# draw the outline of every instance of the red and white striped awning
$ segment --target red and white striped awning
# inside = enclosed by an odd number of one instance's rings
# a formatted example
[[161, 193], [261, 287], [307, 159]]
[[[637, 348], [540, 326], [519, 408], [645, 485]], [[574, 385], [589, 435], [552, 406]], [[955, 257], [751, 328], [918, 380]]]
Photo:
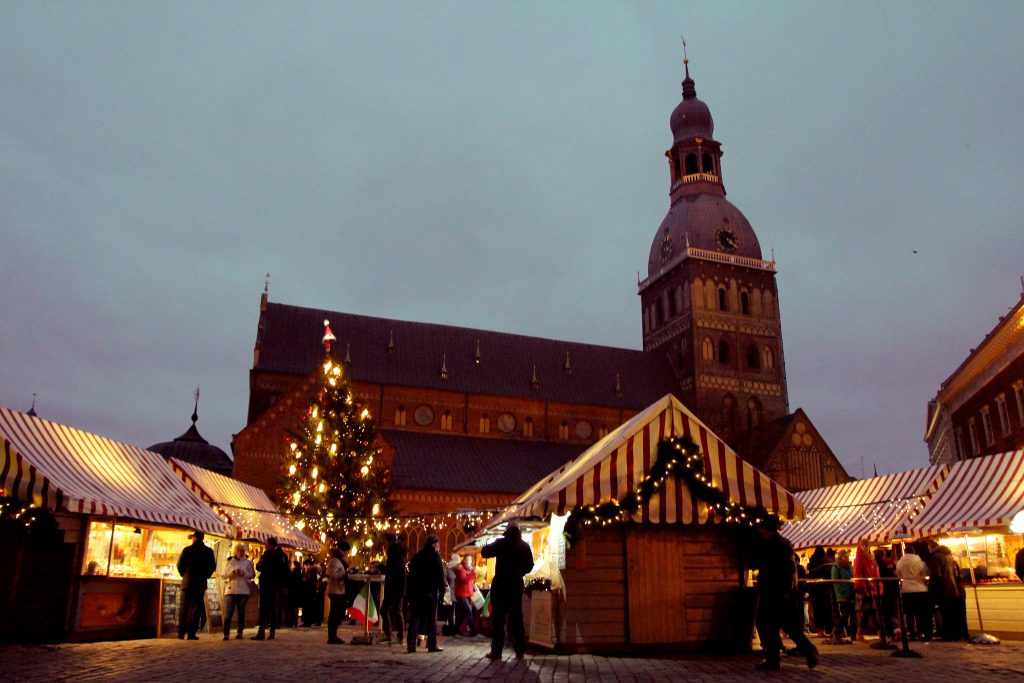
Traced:
[[1019, 511], [1024, 510], [1024, 449], [957, 462], [951, 468], [946, 481], [909, 528], [909, 533], [920, 537], [948, 533], [956, 529], [1001, 527], [1008, 525]]
[[[633, 490], [647, 475], [656, 459], [659, 442], [675, 436], [689, 436], [700, 448], [704, 457], [705, 472], [713, 485], [724, 493], [730, 501], [750, 507], [759, 506], [787, 520], [802, 518], [804, 509], [794, 495], [742, 459], [672, 395], [666, 395], [607, 435], [575, 459], [536, 484], [490, 523], [489, 527], [511, 519], [537, 517], [566, 513], [579, 506], [595, 505], [621, 497]], [[634, 515], [634, 521], [643, 522], [692, 524], [714, 521], [705, 503], [694, 496], [684, 482], [669, 477], [656, 495]]]
[[235, 529], [235, 538], [264, 542], [274, 536], [282, 545], [318, 553], [321, 545], [304, 534], [279, 512], [265, 492], [261, 489], [187, 462], [171, 458], [166, 461], [186, 485], [207, 504], [226, 518]]
[[190, 491], [168, 468], [160, 455], [64, 425], [0, 407], [0, 495], [12, 497], [50, 510], [118, 518], [200, 530], [215, 535], [230, 536], [231, 528]]
[[887, 541], [896, 533], [903, 532], [941, 486], [950, 471], [947, 465], [937, 465], [797, 493], [807, 513], [803, 520], [785, 525], [781, 533], [797, 549], [819, 546], [852, 546], [865, 537], [872, 543]]

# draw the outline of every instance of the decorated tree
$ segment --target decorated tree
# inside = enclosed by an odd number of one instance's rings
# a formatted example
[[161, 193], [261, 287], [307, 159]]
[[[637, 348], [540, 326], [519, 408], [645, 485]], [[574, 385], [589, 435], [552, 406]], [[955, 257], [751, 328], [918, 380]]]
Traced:
[[334, 360], [330, 351], [331, 343], [336, 340], [326, 319], [324, 341], [326, 356], [319, 371], [320, 381], [310, 405], [296, 429], [290, 431], [281, 494], [283, 510], [308, 534], [321, 541], [346, 539], [353, 545], [353, 554], [375, 554], [384, 528], [382, 519], [387, 513], [392, 475], [375, 443], [375, 426], [368, 409], [356, 402], [344, 365]]

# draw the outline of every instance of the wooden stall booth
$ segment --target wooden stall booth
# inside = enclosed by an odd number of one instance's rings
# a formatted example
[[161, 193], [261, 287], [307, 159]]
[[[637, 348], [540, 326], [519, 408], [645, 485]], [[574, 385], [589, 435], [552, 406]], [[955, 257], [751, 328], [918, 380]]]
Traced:
[[[163, 606], [169, 605], [175, 617], [177, 608], [168, 597], [177, 581], [175, 563], [191, 529], [204, 530], [209, 545], [232, 534], [229, 525], [198, 498], [170, 470], [159, 455], [74, 428], [0, 407], [0, 495], [27, 508], [45, 509], [57, 527], [41, 543], [32, 537], [34, 530], [27, 527], [15, 541], [13, 562], [0, 566], [0, 584], [10, 587], [0, 605], [0, 637], [12, 639], [89, 640], [154, 637], [169, 617]], [[30, 606], [25, 602], [33, 596], [55, 596]], [[25, 627], [25, 621], [46, 621], [38, 630]], [[34, 610], [42, 615], [24, 616]]]
[[[1023, 529], [1010, 529], [1013, 519], [1024, 509], [1024, 449], [957, 462], [950, 469], [948, 477], [920, 514], [907, 526], [911, 536], [933, 538], [947, 547], [959, 561], [967, 588], [967, 614], [969, 631], [974, 634], [982, 630], [999, 638], [1024, 640], [1024, 584], [1015, 572], [1015, 557], [1024, 547]], [[977, 582], [977, 604], [970, 583], [970, 568]]]
[[[670, 394], [630, 419], [571, 462], [544, 478], [487, 525], [479, 543], [514, 519], [526, 530], [538, 556], [534, 574], [550, 578], [551, 591], [531, 590], [524, 604], [530, 642], [566, 652], [624, 652], [702, 650], [745, 651], [751, 648], [755, 602], [748, 565], [750, 540], [756, 536], [744, 515], [756, 508], [792, 521], [803, 516], [801, 503], [789, 492], [744, 461]], [[666, 476], [636, 510], [611, 519], [584, 514], [591, 522], [575, 527], [572, 514], [599, 513], [624, 501], [664, 462], [659, 445], [677, 438], [688, 438], [704, 486], [677, 476]], [[573, 541], [567, 544], [563, 526], [571, 525]], [[709, 488], [720, 495], [708, 496]]]

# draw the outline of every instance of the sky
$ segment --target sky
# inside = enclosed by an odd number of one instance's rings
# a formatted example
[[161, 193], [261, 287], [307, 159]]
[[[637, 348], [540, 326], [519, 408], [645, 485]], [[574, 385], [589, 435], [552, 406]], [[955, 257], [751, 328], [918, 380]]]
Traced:
[[229, 453], [231, 436], [244, 428], [260, 295], [268, 272], [270, 300], [295, 305], [638, 349], [642, 342], [637, 278], [668, 205], [669, 114], [680, 100], [683, 34], [698, 95], [712, 109], [728, 198], [752, 222], [766, 257], [775, 256], [791, 410], [802, 406], [851, 475], [860, 476], [925, 466], [925, 408], [942, 383], [1021, 296], [1024, 199], [1024, 3], [1014, 2], [342, 2], [49, 2], [6, 0], [0, 14], [0, 405], [27, 411], [34, 398], [40, 416], [141, 446], [171, 440], [188, 429], [195, 387], [201, 387], [199, 431]]

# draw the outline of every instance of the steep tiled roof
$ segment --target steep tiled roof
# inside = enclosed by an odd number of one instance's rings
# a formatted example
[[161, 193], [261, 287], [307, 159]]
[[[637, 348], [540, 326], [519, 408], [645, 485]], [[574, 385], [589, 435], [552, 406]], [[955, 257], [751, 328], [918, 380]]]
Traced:
[[[258, 355], [254, 370], [307, 375], [323, 359], [323, 319], [329, 319], [336, 338], [336, 358], [351, 357], [350, 378], [358, 381], [612, 407], [641, 409], [673, 389], [673, 372], [662, 354], [444, 325], [395, 320], [272, 303], [267, 303], [257, 340]], [[442, 379], [442, 362], [447, 370], [447, 379]], [[571, 373], [565, 370], [567, 355]], [[479, 363], [475, 358], [479, 341]], [[537, 383], [532, 383], [535, 366]], [[620, 390], [616, 393], [616, 374]]]
[[395, 450], [393, 469], [393, 480], [396, 488], [519, 494], [585, 450], [586, 446], [540, 441], [512, 440], [385, 430], [380, 434]]

